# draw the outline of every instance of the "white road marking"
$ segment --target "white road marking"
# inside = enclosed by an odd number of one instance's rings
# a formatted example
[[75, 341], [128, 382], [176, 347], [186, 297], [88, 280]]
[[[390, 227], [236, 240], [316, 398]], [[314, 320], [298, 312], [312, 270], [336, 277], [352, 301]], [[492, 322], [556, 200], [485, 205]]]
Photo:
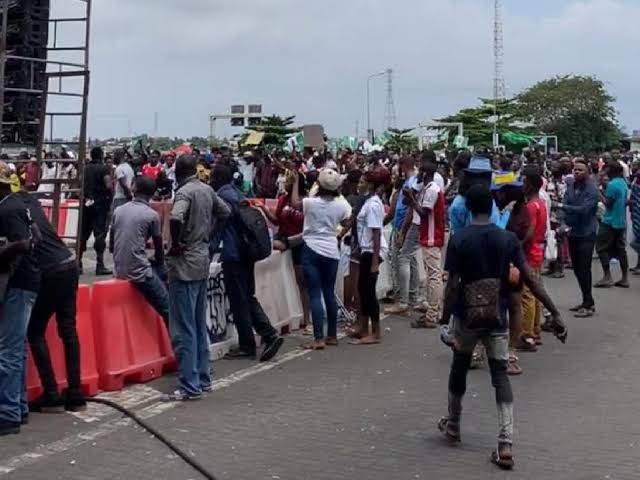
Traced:
[[[111, 434], [133, 423], [133, 421], [125, 417], [104, 422], [92, 430], [68, 436], [60, 440], [37, 447], [34, 451], [21, 454], [3, 461], [0, 465], [0, 478], [19, 469], [33, 464], [45, 458], [74, 449], [100, 438]], [[255, 375], [272, 369], [284, 363], [309, 354], [311, 351], [299, 350], [294, 350], [280, 356], [276, 361], [258, 364], [220, 379], [214, 383], [213, 391], [221, 390]], [[138, 385], [127, 390], [135, 390], [131, 395], [125, 395], [124, 391], [117, 394], [105, 394], [100, 396], [117, 401], [122, 398], [133, 406], [152, 399], [155, 394], [160, 394], [155, 389]], [[141, 419], [148, 419], [162, 414], [176, 407], [178, 403], [157, 402], [135, 412]], [[92, 409], [91, 414], [85, 417], [79, 416], [85, 421], [94, 422], [104, 417], [103, 410]]]

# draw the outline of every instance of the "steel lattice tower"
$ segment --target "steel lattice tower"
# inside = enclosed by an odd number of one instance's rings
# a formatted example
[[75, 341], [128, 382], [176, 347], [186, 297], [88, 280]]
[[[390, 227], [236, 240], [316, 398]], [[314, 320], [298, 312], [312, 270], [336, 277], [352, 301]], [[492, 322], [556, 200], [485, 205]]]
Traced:
[[494, 147], [499, 145], [499, 138], [497, 130], [497, 125], [499, 116], [498, 107], [499, 102], [506, 98], [506, 88], [504, 76], [504, 53], [503, 32], [502, 9], [502, 4], [501, 0], [495, 0], [494, 9], [494, 83], [493, 87], [494, 101], [494, 118], [493, 141]]
[[393, 77], [392, 79], [393, 70], [390, 68], [386, 70], [387, 84], [387, 94], [385, 111], [384, 124], [386, 129], [396, 128], [397, 124], [396, 113], [393, 92]]
[[506, 89], [504, 75], [504, 52], [503, 31], [502, 8], [502, 0], [495, 0], [494, 25], [494, 98], [496, 101], [505, 99], [506, 93]]

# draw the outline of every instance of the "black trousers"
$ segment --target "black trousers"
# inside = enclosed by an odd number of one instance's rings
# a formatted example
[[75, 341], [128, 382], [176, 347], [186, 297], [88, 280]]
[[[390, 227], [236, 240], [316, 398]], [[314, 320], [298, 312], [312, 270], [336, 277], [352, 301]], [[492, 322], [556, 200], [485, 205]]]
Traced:
[[371, 269], [373, 254], [369, 252], [363, 252], [360, 258], [360, 266], [358, 280], [358, 291], [360, 299], [361, 313], [370, 318], [372, 322], [377, 323], [380, 319], [380, 310], [379, 303], [377, 298], [376, 289], [378, 274], [372, 274]]
[[253, 330], [264, 340], [268, 340], [276, 336], [277, 332], [271, 324], [267, 316], [255, 295], [254, 263], [232, 262], [223, 262], [223, 270], [225, 291], [229, 301], [234, 323], [239, 337], [239, 347], [242, 351], [252, 354], [256, 352], [256, 345]]
[[85, 253], [88, 240], [93, 233], [94, 238], [94, 248], [99, 257], [103, 255], [106, 248], [106, 238], [108, 230], [108, 221], [110, 210], [110, 204], [107, 202], [97, 202], [88, 207], [83, 207], [83, 213], [81, 239], [81, 251]]
[[581, 237], [582, 238], [569, 237], [569, 248], [573, 269], [582, 294], [582, 302], [583, 306], [590, 307], [594, 306], [595, 304], [592, 294], [592, 262], [595, 243], [595, 236]]
[[69, 390], [79, 391], [81, 386], [80, 371], [80, 347], [76, 327], [76, 301], [78, 285], [78, 269], [74, 262], [71, 267], [59, 272], [43, 274], [37, 298], [33, 308], [28, 329], [28, 340], [30, 344], [34, 361], [39, 373], [46, 394], [57, 394], [57, 386], [45, 334], [50, 319], [55, 313], [58, 327], [58, 333], [64, 345], [66, 367]]

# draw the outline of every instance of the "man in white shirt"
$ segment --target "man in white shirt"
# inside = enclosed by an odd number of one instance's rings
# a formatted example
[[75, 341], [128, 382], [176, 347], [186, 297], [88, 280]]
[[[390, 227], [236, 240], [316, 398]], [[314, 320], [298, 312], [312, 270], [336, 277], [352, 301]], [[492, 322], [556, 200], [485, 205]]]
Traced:
[[135, 178], [135, 173], [130, 164], [126, 161], [125, 152], [119, 149], [114, 152], [114, 163], [116, 164], [115, 175], [115, 190], [113, 199], [112, 210], [113, 211], [120, 206], [129, 201], [133, 198], [131, 189]]

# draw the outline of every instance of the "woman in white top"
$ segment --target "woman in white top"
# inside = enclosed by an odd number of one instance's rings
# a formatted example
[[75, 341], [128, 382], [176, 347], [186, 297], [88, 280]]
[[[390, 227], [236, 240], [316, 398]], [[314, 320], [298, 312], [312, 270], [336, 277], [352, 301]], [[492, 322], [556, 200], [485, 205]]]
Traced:
[[[320, 173], [317, 181], [319, 189], [316, 196], [303, 199], [304, 223], [302, 237], [290, 237], [285, 243], [297, 243], [301, 238], [304, 243], [301, 254], [301, 260], [305, 283], [309, 297], [314, 331], [314, 341], [303, 345], [303, 348], [313, 350], [324, 349], [326, 345], [337, 345], [337, 305], [335, 297], [335, 285], [340, 256], [337, 238], [337, 227], [348, 220], [352, 211], [348, 203], [339, 199], [339, 189], [342, 182], [341, 176], [334, 170], [324, 168]], [[325, 309], [322, 305], [326, 306], [327, 334], [325, 338], [324, 331]]]
[[[380, 309], [377, 297], [376, 287], [381, 259], [388, 253], [388, 246], [382, 231], [385, 217], [384, 207], [381, 197], [382, 192], [391, 182], [391, 173], [384, 167], [377, 167], [373, 171], [366, 172], [364, 179], [367, 183], [369, 196], [359, 213], [357, 217], [357, 228], [358, 246], [360, 253], [360, 268], [358, 282], [358, 291], [360, 299], [360, 338], [352, 340], [351, 343], [357, 345], [368, 345], [381, 343], [380, 314]], [[369, 319], [371, 323], [371, 335], [369, 331]]]

